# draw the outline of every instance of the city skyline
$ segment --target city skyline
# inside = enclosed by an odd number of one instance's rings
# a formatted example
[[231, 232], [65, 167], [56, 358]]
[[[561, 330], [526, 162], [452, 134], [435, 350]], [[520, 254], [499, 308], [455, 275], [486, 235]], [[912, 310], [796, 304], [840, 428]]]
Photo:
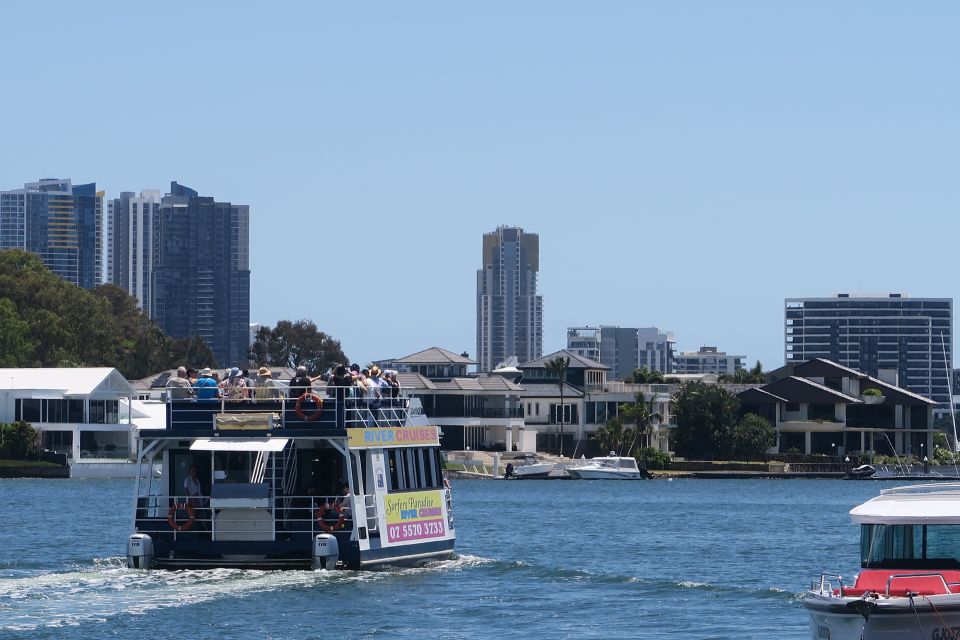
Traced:
[[[545, 354], [564, 347], [566, 327], [596, 324], [663, 327], [675, 333], [678, 351], [713, 345], [773, 368], [782, 363], [782, 308], [784, 298], [878, 291], [958, 298], [952, 262], [957, 195], [951, 168], [960, 133], [955, 114], [960, 88], [949, 82], [960, 47], [952, 32], [960, 7], [932, 2], [917, 10], [890, 4], [774, 6], [755, 1], [693, 7], [611, 3], [602, 11], [576, 4], [533, 2], [520, 6], [303, 6], [298, 21], [264, 7], [190, 6], [189, 15], [128, 5], [94, 13], [69, 3], [53, 3], [56, 20], [42, 20], [26, 5], [7, 8], [12, 29], [0, 43], [2, 60], [30, 60], [33, 68], [64, 69], [63, 47], [72, 47], [68, 69], [95, 69], [99, 84], [80, 73], [64, 73], [52, 84], [41, 74], [18, 74], [19, 96], [0, 105], [0, 121], [8, 124], [0, 151], [0, 184], [11, 188], [40, 176], [70, 176], [76, 183], [93, 182], [111, 198], [177, 180], [251, 208], [252, 321], [308, 318], [337, 339], [354, 361], [397, 356], [434, 345], [475, 355], [475, 238], [504, 223], [540, 234]], [[339, 263], [390, 274], [375, 297], [349, 277], [330, 278], [307, 297], [288, 284], [290, 273], [305, 266], [322, 275]], [[123, 84], [125, 100], [103, 100], [103, 86]], [[187, 100], [166, 99], [171, 70], [182, 69], [169, 84]], [[178, 32], [182, 47], [150, 47]], [[237, 47], [245, 39], [263, 46]]]

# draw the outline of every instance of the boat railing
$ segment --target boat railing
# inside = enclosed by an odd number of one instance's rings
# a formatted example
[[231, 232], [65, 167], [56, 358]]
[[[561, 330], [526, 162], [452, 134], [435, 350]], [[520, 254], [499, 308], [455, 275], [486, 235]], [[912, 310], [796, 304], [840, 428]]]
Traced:
[[[885, 595], [890, 597], [892, 585], [899, 580], [914, 580], [919, 579], [932, 580], [935, 582], [938, 578], [942, 586], [942, 594], [948, 594], [952, 592], [942, 574], [938, 573], [928, 573], [893, 574], [889, 576], [886, 582], [886, 586]], [[916, 583], [910, 586], [917, 587]]]
[[410, 414], [411, 398], [404, 393], [397, 397], [374, 399], [351, 396], [345, 388], [331, 387], [329, 396], [326, 389], [315, 389], [301, 397], [252, 398], [234, 399], [221, 398], [208, 400], [188, 399], [167, 397], [169, 425], [173, 428], [198, 430], [219, 429], [268, 431], [289, 426], [344, 429], [355, 427], [392, 427], [406, 425]]
[[[248, 528], [236, 520], [231, 520], [229, 531], [218, 533], [217, 520], [226, 517], [219, 514], [224, 507], [211, 506], [209, 497], [192, 498], [185, 495], [167, 496], [150, 495], [138, 497], [136, 515], [138, 533], [173, 535], [174, 539], [185, 536], [195, 539], [243, 539], [247, 536], [264, 535], [264, 530], [253, 521]], [[286, 533], [308, 533], [312, 536], [317, 534], [342, 531], [350, 533], [354, 528], [355, 505], [364, 505], [365, 526], [369, 532], [378, 531], [375, 495], [345, 496], [283, 496], [275, 502], [271, 496], [270, 506], [263, 508], [271, 513], [276, 536]], [[256, 510], [252, 507], [234, 507], [227, 510], [234, 513], [245, 510]]]
[[[819, 586], [815, 583], [811, 584], [811, 591], [813, 591], [820, 595], [832, 595], [836, 589], [841, 596], [843, 593], [843, 587], [842, 576], [838, 574], [831, 574], [825, 573], [820, 576]], [[837, 585], [836, 588], [832, 585], [835, 579]]]

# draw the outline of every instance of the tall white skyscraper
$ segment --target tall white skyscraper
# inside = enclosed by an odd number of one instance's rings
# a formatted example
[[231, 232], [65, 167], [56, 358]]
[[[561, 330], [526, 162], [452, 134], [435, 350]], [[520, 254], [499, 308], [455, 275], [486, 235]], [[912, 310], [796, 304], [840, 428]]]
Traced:
[[119, 198], [112, 199], [108, 206], [110, 246], [110, 282], [124, 289], [137, 299], [142, 309], [152, 317], [151, 286], [152, 272], [158, 258], [159, 226], [158, 212], [161, 200], [161, 191], [156, 189], [146, 189], [137, 196], [131, 192], [122, 192]]

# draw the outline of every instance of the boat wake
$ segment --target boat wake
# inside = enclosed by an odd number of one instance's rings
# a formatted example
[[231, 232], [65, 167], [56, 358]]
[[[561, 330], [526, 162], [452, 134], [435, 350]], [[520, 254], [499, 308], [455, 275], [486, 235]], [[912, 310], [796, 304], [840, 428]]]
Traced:
[[88, 623], [104, 622], [119, 615], [142, 615], [157, 609], [194, 605], [221, 599], [242, 598], [252, 594], [287, 589], [309, 589], [358, 582], [373, 582], [426, 573], [459, 571], [491, 564], [495, 561], [475, 556], [461, 555], [451, 559], [429, 563], [421, 567], [376, 571], [266, 571], [243, 569], [224, 569], [144, 572], [127, 568], [124, 557], [99, 558], [86, 565], [73, 566], [64, 571], [27, 575], [26, 571], [0, 572], [0, 631], [24, 632], [42, 628], [68, 627]]

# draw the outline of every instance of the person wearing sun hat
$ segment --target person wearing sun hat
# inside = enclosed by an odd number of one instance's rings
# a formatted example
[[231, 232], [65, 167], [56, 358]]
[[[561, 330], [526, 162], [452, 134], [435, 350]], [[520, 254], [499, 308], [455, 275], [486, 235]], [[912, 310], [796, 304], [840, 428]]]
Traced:
[[220, 385], [223, 397], [228, 400], [244, 400], [247, 396], [247, 388], [245, 379], [243, 378], [241, 370], [237, 367], [234, 367], [229, 370], [226, 377]]
[[215, 400], [219, 398], [219, 391], [218, 386], [212, 375], [212, 371], [209, 367], [201, 370], [195, 385], [197, 400]]
[[267, 366], [261, 366], [254, 381], [253, 397], [258, 400], [279, 398], [281, 394], [277, 384], [272, 378], [272, 372]]

